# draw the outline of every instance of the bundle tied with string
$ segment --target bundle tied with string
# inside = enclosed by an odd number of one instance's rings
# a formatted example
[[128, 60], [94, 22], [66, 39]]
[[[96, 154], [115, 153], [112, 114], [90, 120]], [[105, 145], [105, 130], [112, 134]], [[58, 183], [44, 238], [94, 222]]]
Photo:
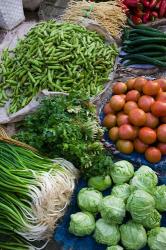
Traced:
[[71, 0], [66, 11], [62, 17], [64, 21], [71, 22], [77, 22], [83, 18], [87, 18], [91, 19], [95, 21], [102, 26], [108, 31], [109, 31], [114, 38], [119, 38], [119, 37], [124, 26], [126, 25], [127, 17], [125, 13], [126, 12], [126, 8], [122, 3], [121, 1], [117, 0], [113, 1], [101, 2], [97, 3], [84, 0], [83, 1], [79, 1]]
[[32, 242], [44, 240], [47, 241], [52, 237], [55, 227], [60, 219], [64, 214], [70, 202], [70, 199], [75, 187], [75, 182], [78, 177], [78, 170], [69, 162], [63, 159], [57, 159], [51, 160], [38, 154], [36, 150], [23, 143], [10, 139], [2, 128], [0, 128], [0, 233], [3, 238], [9, 236], [13, 240], [1, 241], [0, 239], [0, 249], [17, 249], [18, 245], [22, 249], [34, 249], [38, 249], [32, 247]]

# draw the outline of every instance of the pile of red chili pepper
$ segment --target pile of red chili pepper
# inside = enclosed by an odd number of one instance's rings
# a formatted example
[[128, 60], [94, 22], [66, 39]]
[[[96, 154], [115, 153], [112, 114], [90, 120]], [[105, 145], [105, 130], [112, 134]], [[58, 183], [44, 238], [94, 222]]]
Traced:
[[136, 24], [146, 23], [150, 21], [154, 21], [155, 19], [160, 18], [166, 17], [166, 0], [123, 0], [123, 2], [126, 6], [128, 9], [128, 15], [135, 25]]

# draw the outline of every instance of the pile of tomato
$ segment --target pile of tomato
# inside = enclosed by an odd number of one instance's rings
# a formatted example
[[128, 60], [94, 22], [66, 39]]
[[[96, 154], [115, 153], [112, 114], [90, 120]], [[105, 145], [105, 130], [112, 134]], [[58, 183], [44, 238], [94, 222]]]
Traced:
[[145, 157], [148, 161], [152, 163], [158, 163], [161, 159], [162, 155], [166, 155], [166, 79], [148, 80], [143, 77], [129, 79], [126, 83], [118, 82], [113, 85], [113, 94], [109, 102], [105, 104], [103, 111], [105, 115], [103, 121], [103, 126], [109, 129], [109, 138], [116, 144], [116, 148], [121, 152], [126, 154], [130, 154], [134, 151], [145, 155]]

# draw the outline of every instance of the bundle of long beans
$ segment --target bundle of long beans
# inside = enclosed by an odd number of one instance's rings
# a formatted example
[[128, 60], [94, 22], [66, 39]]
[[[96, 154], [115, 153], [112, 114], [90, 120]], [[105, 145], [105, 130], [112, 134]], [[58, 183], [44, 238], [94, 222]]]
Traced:
[[[75, 179], [77, 177], [78, 173], [71, 163], [61, 159], [57, 159], [54, 163], [52, 160], [40, 156], [30, 150], [15, 145], [11, 145], [0, 140], [0, 232], [3, 236], [16, 237], [18, 235], [29, 241], [46, 240], [51, 237], [58, 219], [63, 215], [66, 207], [70, 201], [70, 197], [73, 191]], [[18, 240], [11, 243], [0, 241], [0, 249], [27, 249], [28, 246]]]

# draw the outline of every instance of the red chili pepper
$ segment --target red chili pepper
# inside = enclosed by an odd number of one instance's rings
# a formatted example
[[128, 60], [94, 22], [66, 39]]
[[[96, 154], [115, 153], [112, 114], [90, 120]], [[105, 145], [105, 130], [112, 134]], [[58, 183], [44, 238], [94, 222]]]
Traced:
[[162, 0], [160, 4], [159, 16], [161, 19], [164, 15], [166, 10], [166, 0]]
[[139, 0], [124, 0], [123, 4], [124, 3], [127, 7], [137, 7], [137, 6], [139, 2]]
[[147, 23], [149, 21], [150, 17], [150, 11], [149, 11], [144, 15], [142, 21], [143, 19], [143, 23]]
[[156, 11], [152, 11], [151, 14], [152, 17], [158, 18], [158, 13]]
[[141, 24], [142, 23], [142, 19], [141, 18], [136, 16], [132, 16], [131, 18], [134, 24]]
[[150, 2], [146, 0], [142, 0], [141, 2], [142, 2], [144, 7], [149, 7], [150, 6]]
[[158, 1], [157, 6], [156, 4], [155, 9], [159, 9], [160, 7], [161, 1]]
[[157, 5], [158, 1], [159, 0], [152, 0], [149, 6], [151, 9], [155, 7]]

